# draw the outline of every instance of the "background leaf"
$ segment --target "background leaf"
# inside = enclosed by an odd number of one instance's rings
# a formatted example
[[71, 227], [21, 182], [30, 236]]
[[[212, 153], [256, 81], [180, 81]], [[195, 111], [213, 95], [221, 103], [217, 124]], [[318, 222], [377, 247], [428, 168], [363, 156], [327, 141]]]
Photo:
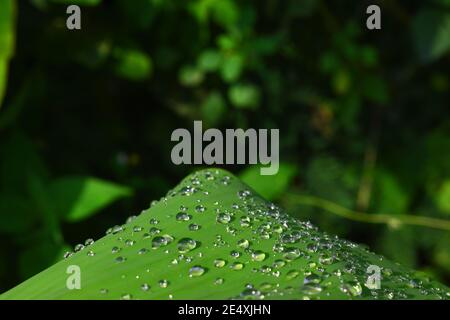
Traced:
[[10, 60], [13, 54], [14, 48], [15, 34], [14, 30], [15, 10], [15, 0], [5, 0], [0, 2], [0, 107], [1, 107], [7, 84], [9, 59]]
[[450, 16], [449, 12], [424, 9], [414, 18], [412, 27], [416, 48], [421, 59], [426, 62], [430, 62], [441, 57], [443, 55], [450, 49]]
[[254, 165], [247, 168], [240, 173], [239, 178], [266, 199], [272, 201], [277, 199], [284, 193], [286, 192], [291, 182], [298, 172], [298, 168], [292, 164], [284, 163], [279, 163], [279, 171], [274, 175], [269, 176], [265, 175], [261, 175], [260, 170], [261, 166]]
[[82, 220], [94, 214], [106, 206], [120, 198], [131, 195], [131, 189], [114, 183], [90, 177], [65, 177], [56, 180], [51, 183], [49, 187], [49, 192], [56, 205], [58, 212], [66, 221], [73, 222]]

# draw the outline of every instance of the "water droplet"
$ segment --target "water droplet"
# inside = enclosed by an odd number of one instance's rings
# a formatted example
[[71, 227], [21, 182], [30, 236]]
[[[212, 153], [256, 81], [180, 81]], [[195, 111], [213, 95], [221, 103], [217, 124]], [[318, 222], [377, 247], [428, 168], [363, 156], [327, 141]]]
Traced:
[[194, 239], [188, 238], [184, 238], [180, 240], [177, 245], [177, 248], [180, 253], [186, 253], [196, 248], [197, 244], [197, 243]]
[[203, 205], [199, 205], [195, 207], [195, 210], [200, 213], [203, 213], [206, 209]]
[[230, 266], [231, 269], [237, 271], [241, 270], [245, 267], [244, 266], [242, 263], [238, 262], [233, 262]]
[[238, 241], [237, 244], [240, 247], [245, 249], [249, 247], [250, 243], [247, 239], [242, 239]]
[[322, 280], [320, 276], [316, 274], [312, 273], [306, 276], [305, 276], [304, 280], [304, 284], [313, 283], [315, 283], [316, 284], [321, 282]]
[[272, 265], [275, 268], [283, 268], [281, 267], [285, 266], [286, 262], [284, 260], [280, 259], [276, 260], [275, 260]]
[[196, 231], [200, 229], [200, 225], [196, 224], [190, 224], [188, 228], [189, 228], [190, 231]]
[[126, 261], [126, 258], [121, 256], [117, 257], [115, 260], [117, 263], [121, 263]]
[[111, 249], [112, 254], [113, 253], [114, 255], [114, 253], [118, 253], [121, 249], [119, 247], [115, 246]]
[[250, 226], [251, 225], [251, 221], [249, 217], [248, 216], [244, 216], [240, 218], [240, 225], [241, 227], [246, 228]]
[[170, 283], [166, 280], [160, 280], [158, 283], [161, 288], [167, 288], [169, 284]]
[[285, 251], [283, 255], [284, 258], [289, 261], [292, 261], [296, 259], [300, 256], [300, 250], [297, 248], [287, 248], [289, 249], [285, 249]]
[[152, 248], [155, 249], [159, 248], [160, 247], [168, 245], [169, 243], [173, 241], [173, 237], [169, 235], [165, 235], [161, 236], [158, 236], [152, 239]]
[[141, 289], [144, 291], [148, 291], [150, 288], [150, 286], [146, 283], [145, 283], [141, 285]]
[[179, 221], [188, 221], [193, 217], [185, 212], [179, 212], [176, 216], [176, 220]]
[[323, 265], [329, 265], [333, 263], [334, 261], [334, 257], [326, 254], [321, 254], [319, 258], [319, 263]]
[[240, 252], [234, 250], [230, 252], [230, 256], [236, 259], [237, 258], [240, 256]]
[[78, 252], [84, 249], [86, 247], [82, 244], [77, 244], [74, 249], [75, 252]]
[[139, 256], [140, 255], [144, 254], [148, 252], [148, 249], [144, 248], [141, 248], [138, 252]]
[[299, 274], [299, 272], [295, 270], [291, 270], [286, 274], [286, 278], [289, 280], [296, 278]]
[[251, 254], [252, 260], [260, 262], [264, 260], [265, 260], [266, 256], [266, 254], [264, 252], [260, 251], [256, 251]]
[[314, 283], [311, 282], [311, 283], [304, 284], [301, 288], [302, 293], [309, 295], [314, 295], [319, 293], [322, 291], [322, 287], [318, 284]]
[[204, 268], [200, 266], [194, 266], [189, 269], [189, 277], [197, 277], [201, 276], [206, 272], [205, 268]]
[[352, 296], [358, 296], [362, 294], [362, 287], [360, 283], [356, 281], [350, 281], [350, 282], [342, 284], [340, 287], [341, 291], [348, 294]]
[[122, 294], [121, 299], [124, 300], [130, 300], [132, 299], [132, 295], [130, 294]]
[[162, 231], [161, 230], [155, 227], [153, 227], [149, 229], [149, 234], [152, 235], [158, 234]]
[[221, 223], [222, 224], [228, 224], [231, 220], [231, 215], [227, 213], [219, 213], [216, 218], [217, 222]]
[[223, 259], [215, 259], [214, 262], [214, 266], [218, 268], [221, 268], [225, 266], [226, 265], [226, 261]]

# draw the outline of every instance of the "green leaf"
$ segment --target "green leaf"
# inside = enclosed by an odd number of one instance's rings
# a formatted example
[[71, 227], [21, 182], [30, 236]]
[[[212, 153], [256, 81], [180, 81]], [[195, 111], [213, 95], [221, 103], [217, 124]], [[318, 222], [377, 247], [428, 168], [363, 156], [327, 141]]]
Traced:
[[[126, 224], [110, 229], [105, 236], [0, 296], [1, 299], [210, 299], [248, 298], [261, 299], [402, 299], [429, 299], [448, 298], [449, 289], [423, 275], [412, 271], [370, 252], [358, 245], [323, 233], [309, 223], [299, 221], [291, 217], [281, 209], [266, 201], [228, 172], [212, 169], [198, 172], [186, 178], [164, 198], [136, 217], [128, 219]], [[372, 265], [379, 266], [382, 278], [380, 291], [365, 286], [368, 277], [367, 268]], [[68, 266], [79, 266], [80, 273], [80, 290], [67, 290]], [[253, 284], [253, 290], [246, 287], [248, 283]]]
[[236, 108], [249, 109], [257, 108], [259, 104], [260, 98], [260, 93], [259, 88], [255, 86], [250, 84], [238, 84], [230, 87], [228, 94], [229, 98], [231, 102]]
[[280, 163], [278, 173], [270, 176], [266, 175], [261, 175], [260, 170], [261, 166], [251, 166], [244, 170], [239, 176], [242, 181], [251, 187], [262, 196], [268, 200], [274, 200], [280, 197], [287, 189], [298, 171], [296, 166], [288, 163]]
[[437, 206], [442, 212], [446, 214], [450, 214], [450, 180], [445, 180], [447, 181], [443, 182], [436, 195], [435, 200]]
[[420, 58], [425, 62], [431, 62], [443, 56], [450, 48], [450, 16], [449, 12], [424, 9], [415, 16], [412, 25], [412, 31], [416, 48]]
[[230, 0], [223, 0], [219, 1], [209, 0], [205, 0], [210, 2], [211, 4], [212, 15], [214, 19], [217, 23], [225, 28], [232, 28], [236, 23], [239, 17], [239, 9], [236, 1]]
[[35, 220], [32, 209], [31, 208], [28, 199], [18, 194], [0, 194], [0, 232], [10, 234], [18, 234], [26, 232], [29, 230]]
[[226, 110], [226, 104], [224, 99], [218, 91], [214, 91], [210, 93], [202, 104], [201, 109], [202, 118], [208, 126], [214, 126], [220, 123], [220, 121], [223, 117]]
[[6, 137], [0, 149], [0, 190], [6, 190], [11, 193], [24, 194], [28, 192], [27, 185], [23, 182], [26, 182], [30, 173], [31, 173], [44, 179], [48, 174], [47, 169], [36, 149], [35, 144], [24, 133], [17, 131]]
[[114, 56], [117, 60], [117, 63], [115, 67], [116, 73], [120, 76], [133, 81], [140, 81], [145, 79], [149, 77], [152, 71], [153, 65], [150, 57], [144, 52], [138, 50], [126, 49], [116, 49], [114, 52]]
[[206, 72], [209, 72], [214, 71], [218, 69], [222, 61], [222, 57], [220, 53], [216, 50], [214, 50], [210, 49], [205, 51], [199, 56], [197, 64], [200, 69]]
[[221, 75], [224, 81], [230, 83], [236, 81], [242, 73], [243, 65], [244, 60], [242, 56], [237, 54], [232, 54], [234, 55], [226, 56], [221, 66]]
[[404, 214], [407, 210], [409, 202], [409, 196], [407, 192], [397, 179], [395, 175], [388, 171], [380, 169], [375, 172], [374, 191], [374, 204], [373, 211], [394, 214]]
[[0, 107], [1, 107], [7, 84], [8, 69], [9, 61], [13, 55], [14, 47], [15, 36], [14, 31], [15, 9], [15, 0], [2, 0], [0, 3]]
[[75, 222], [85, 219], [89, 217], [118, 199], [131, 195], [131, 191], [129, 188], [113, 183], [91, 177], [64, 177], [53, 181], [49, 187], [49, 192], [56, 205], [58, 212], [66, 221]]
[[193, 66], [185, 66], [180, 70], [179, 75], [179, 80], [181, 84], [187, 87], [193, 87], [198, 85], [203, 81], [204, 77], [204, 73], [199, 69]]

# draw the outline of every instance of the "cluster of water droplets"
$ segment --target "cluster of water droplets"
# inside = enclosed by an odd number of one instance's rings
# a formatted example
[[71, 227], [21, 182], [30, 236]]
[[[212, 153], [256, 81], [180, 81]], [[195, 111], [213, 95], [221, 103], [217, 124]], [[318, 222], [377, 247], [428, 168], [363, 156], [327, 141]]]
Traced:
[[[121, 299], [141, 298], [143, 294], [160, 294], [158, 290], [165, 290], [164, 297], [176, 298], [175, 284], [185, 277], [191, 281], [206, 278], [210, 286], [226, 286], [228, 276], [233, 280], [256, 279], [254, 283], [246, 283], [240, 292], [228, 297], [236, 299], [266, 299], [282, 297], [296, 299], [319, 299], [338, 294], [350, 298], [398, 299], [413, 298], [412, 294], [448, 299], [450, 295], [445, 289], [433, 286], [431, 280], [406, 272], [393, 272], [391, 268], [381, 267], [381, 288], [373, 288], [367, 285], [367, 268], [374, 264], [387, 265], [384, 259], [369, 252], [366, 248], [321, 232], [309, 222], [300, 221], [289, 215], [272, 203], [268, 203], [245, 188], [237, 190], [232, 178], [218, 169], [200, 172], [184, 180], [182, 184], [157, 202], [152, 202], [150, 208], [158, 206], [170, 212], [151, 218], [147, 212], [138, 217], [132, 216], [122, 225], [115, 226], [107, 230], [107, 235], [115, 237], [117, 245], [109, 248], [113, 265], [122, 265], [132, 259], [156, 251], [166, 253], [165, 268], [181, 267], [176, 278], [156, 279], [151, 266], [146, 266], [144, 276], [137, 276], [133, 279], [141, 281], [134, 292], [117, 293]], [[93, 245], [93, 241], [89, 238], [85, 243], [76, 246], [74, 251], [78, 252]], [[211, 195], [229, 194], [233, 195], [222, 201], [211, 200]], [[108, 288], [100, 288], [99, 293], [104, 296], [112, 294]], [[87, 249], [87, 255], [93, 258], [96, 254], [94, 250]], [[175, 224], [182, 227], [174, 232], [169, 228]], [[172, 203], [184, 203], [174, 209]], [[234, 272], [243, 273], [242, 277], [236, 277]], [[66, 253], [64, 258], [70, 258], [73, 253]]]

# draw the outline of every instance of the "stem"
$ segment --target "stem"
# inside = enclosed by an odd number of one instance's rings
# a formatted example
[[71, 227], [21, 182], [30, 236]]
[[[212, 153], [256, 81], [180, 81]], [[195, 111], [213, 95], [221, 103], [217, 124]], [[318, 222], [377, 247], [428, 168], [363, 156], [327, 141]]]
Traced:
[[285, 200], [288, 202], [320, 208], [329, 212], [347, 219], [362, 222], [380, 224], [386, 224], [390, 226], [398, 226], [402, 224], [407, 225], [411, 225], [427, 227], [443, 230], [450, 231], [450, 221], [448, 220], [438, 219], [429, 217], [404, 214], [400, 215], [380, 214], [371, 214], [349, 210], [335, 203], [328, 200], [308, 195], [288, 194]]

